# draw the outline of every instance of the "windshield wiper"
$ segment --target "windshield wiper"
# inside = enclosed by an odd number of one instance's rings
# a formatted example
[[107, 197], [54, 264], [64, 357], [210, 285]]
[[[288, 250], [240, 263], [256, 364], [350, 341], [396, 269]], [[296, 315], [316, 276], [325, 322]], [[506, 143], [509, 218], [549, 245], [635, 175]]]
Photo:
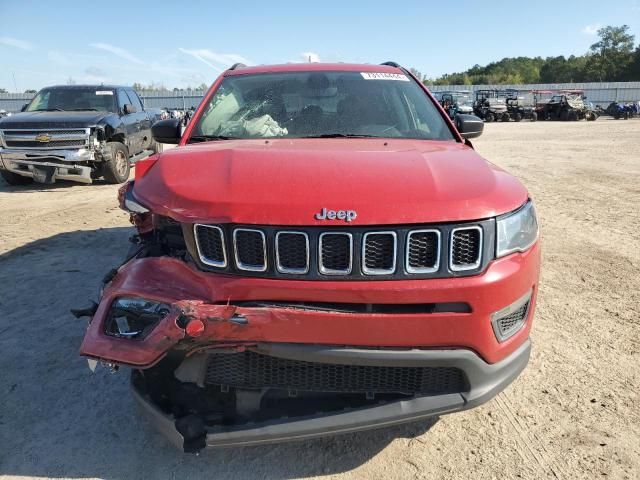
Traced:
[[47, 108], [45, 109], [36, 109], [32, 111], [66, 111], [60, 108]]
[[98, 111], [98, 109], [94, 108], [74, 108], [67, 111]]
[[324, 134], [305, 136], [299, 138], [383, 138], [378, 136], [365, 134], [354, 134], [332, 133]]
[[203, 142], [221, 140], [230, 140], [239, 139], [240, 137], [227, 136], [221, 135], [198, 135], [194, 136], [191, 136], [188, 141]]

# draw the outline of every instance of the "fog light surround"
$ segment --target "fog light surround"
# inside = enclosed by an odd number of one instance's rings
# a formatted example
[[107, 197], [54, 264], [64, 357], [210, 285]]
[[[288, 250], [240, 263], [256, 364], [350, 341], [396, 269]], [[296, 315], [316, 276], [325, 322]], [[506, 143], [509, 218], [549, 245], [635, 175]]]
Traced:
[[496, 312], [491, 315], [491, 321], [495, 336], [500, 343], [504, 342], [521, 330], [526, 323], [529, 314], [533, 289], [530, 289], [526, 294], [510, 305]]
[[138, 339], [143, 338], [164, 318], [169, 314], [171, 309], [170, 305], [143, 298], [119, 297], [112, 302], [104, 324], [104, 330], [107, 335], [129, 339]]

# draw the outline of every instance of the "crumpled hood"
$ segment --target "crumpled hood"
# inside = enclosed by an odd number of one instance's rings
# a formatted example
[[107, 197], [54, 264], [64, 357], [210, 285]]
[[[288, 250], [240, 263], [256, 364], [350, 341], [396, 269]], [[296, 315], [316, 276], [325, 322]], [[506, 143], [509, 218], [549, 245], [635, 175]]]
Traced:
[[314, 215], [324, 208], [331, 210], [355, 210], [358, 216], [350, 225], [409, 224], [482, 219], [514, 210], [527, 200], [527, 191], [517, 179], [480, 157], [473, 149], [456, 142], [379, 139], [276, 139], [209, 142], [167, 150], [144, 176], [136, 181], [134, 192], [136, 198], [156, 213], [184, 222], [227, 222], [247, 224], [345, 226], [345, 220], [317, 220]]
[[0, 120], [0, 129], [9, 129], [16, 128], [20, 129], [65, 128], [84, 128], [94, 126], [105, 117], [113, 114], [108, 112], [85, 111], [71, 112], [66, 111], [60, 112], [55, 111], [49, 112], [42, 111], [40, 112], [24, 112], [12, 115], [11, 117], [6, 117]]

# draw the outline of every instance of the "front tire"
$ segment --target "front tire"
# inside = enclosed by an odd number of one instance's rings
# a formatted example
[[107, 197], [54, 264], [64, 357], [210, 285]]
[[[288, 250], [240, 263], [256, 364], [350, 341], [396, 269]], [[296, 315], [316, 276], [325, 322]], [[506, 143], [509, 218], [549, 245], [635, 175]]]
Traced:
[[103, 176], [108, 183], [115, 184], [119, 184], [128, 180], [130, 171], [130, 162], [127, 148], [124, 144], [117, 142], [109, 142], [107, 145], [111, 152], [111, 157], [109, 161], [105, 162], [103, 169]]
[[0, 173], [6, 183], [12, 186], [16, 186], [27, 185], [33, 182], [32, 178], [24, 176], [11, 172], [4, 170], [0, 170]]
[[485, 119], [484, 117], [485, 122], [490, 123], [494, 121], [494, 114], [491, 112], [489, 112], [485, 114]]

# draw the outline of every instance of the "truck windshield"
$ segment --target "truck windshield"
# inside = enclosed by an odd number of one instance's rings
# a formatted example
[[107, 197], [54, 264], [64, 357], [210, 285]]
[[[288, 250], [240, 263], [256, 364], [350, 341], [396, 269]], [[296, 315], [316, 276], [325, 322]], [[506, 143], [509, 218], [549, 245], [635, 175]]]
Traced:
[[25, 111], [104, 111], [115, 112], [115, 99], [114, 91], [110, 89], [103, 89], [99, 87], [79, 87], [63, 88], [49, 88], [41, 90], [33, 99]]
[[237, 75], [226, 77], [208, 102], [191, 135], [190, 142], [232, 138], [268, 138], [275, 137], [298, 138], [371, 137], [407, 138], [437, 140], [454, 140], [454, 136], [429, 97], [413, 80], [402, 74], [331, 71], [315, 71]]

